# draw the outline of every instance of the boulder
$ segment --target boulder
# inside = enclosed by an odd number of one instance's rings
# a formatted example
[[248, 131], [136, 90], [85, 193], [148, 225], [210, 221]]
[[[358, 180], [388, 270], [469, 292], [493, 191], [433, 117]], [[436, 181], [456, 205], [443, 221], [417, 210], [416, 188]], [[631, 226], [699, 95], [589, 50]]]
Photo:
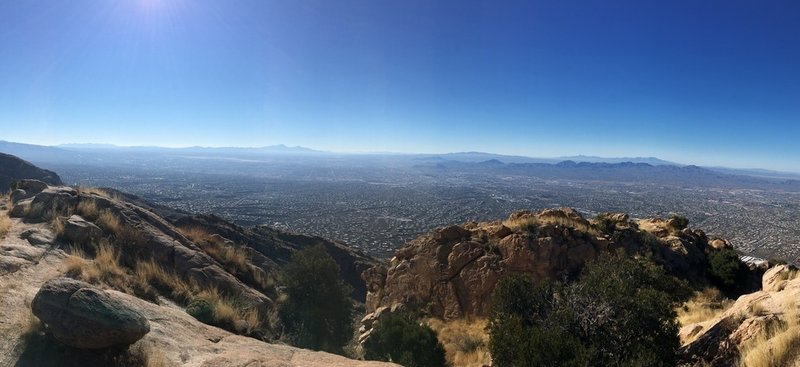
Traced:
[[75, 244], [86, 244], [95, 242], [102, 237], [103, 233], [102, 229], [78, 215], [71, 215], [64, 224], [63, 238]]
[[33, 200], [29, 198], [30, 199], [25, 199], [15, 203], [15, 204], [8, 213], [8, 216], [14, 218], [21, 218], [25, 216], [29, 209]]
[[50, 246], [54, 240], [54, 236], [52, 232], [48, 230], [39, 228], [33, 228], [25, 231], [20, 234], [20, 238], [27, 240], [31, 245], [38, 247], [43, 247]]
[[25, 179], [17, 181], [14, 185], [14, 188], [17, 189], [22, 190], [27, 193], [28, 197], [30, 197], [48, 188], [48, 184], [42, 181], [33, 179]]
[[11, 192], [10, 197], [11, 201], [15, 203], [28, 198], [30, 197], [25, 190], [21, 189], [15, 189]]
[[32, 302], [33, 313], [45, 324], [56, 339], [65, 345], [85, 349], [96, 349], [133, 344], [150, 331], [149, 322], [141, 313], [125, 304], [120, 298], [97, 288], [87, 283], [67, 278], [55, 278], [44, 283]]

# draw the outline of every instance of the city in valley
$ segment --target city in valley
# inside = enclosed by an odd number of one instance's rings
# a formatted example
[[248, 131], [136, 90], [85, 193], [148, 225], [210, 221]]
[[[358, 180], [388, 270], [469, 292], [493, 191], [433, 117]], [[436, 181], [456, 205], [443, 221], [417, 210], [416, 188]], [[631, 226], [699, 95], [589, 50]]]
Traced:
[[[106, 154], [84, 149], [65, 151], [66, 157], [35, 156], [43, 166], [59, 172], [67, 183], [78, 185], [108, 187], [137, 195], [156, 203], [194, 213], [213, 213], [243, 226], [266, 225], [294, 232], [321, 236], [342, 242], [378, 257], [389, 257], [406, 242], [438, 226], [471, 221], [499, 220], [518, 210], [537, 210], [560, 207], [573, 207], [588, 218], [602, 212], [625, 212], [636, 218], [665, 217], [673, 212], [690, 218], [692, 227], [703, 229], [708, 235], [726, 238], [742, 253], [764, 258], [778, 258], [794, 262], [800, 257], [800, 219], [795, 214], [800, 206], [800, 178], [774, 174], [757, 176], [749, 172], [726, 172], [692, 166], [639, 163], [611, 163], [539, 162], [525, 159], [476, 153], [432, 156], [420, 155], [248, 154], [223, 154], [216, 152], [177, 152], [170, 150], [144, 153], [115, 149]], [[68, 160], [70, 154], [82, 154], [80, 165]]]

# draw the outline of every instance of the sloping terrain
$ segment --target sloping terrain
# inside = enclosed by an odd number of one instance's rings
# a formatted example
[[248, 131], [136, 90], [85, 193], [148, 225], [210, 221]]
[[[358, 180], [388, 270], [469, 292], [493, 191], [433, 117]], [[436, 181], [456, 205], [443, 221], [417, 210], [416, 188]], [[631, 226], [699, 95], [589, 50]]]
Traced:
[[[46, 280], [65, 275], [84, 280], [105, 289], [146, 316], [152, 330], [132, 347], [150, 354], [153, 365], [218, 366], [373, 366], [390, 364], [356, 361], [335, 355], [264, 342], [275, 338], [268, 321], [278, 296], [274, 281], [280, 265], [286, 262], [295, 250], [319, 243], [329, 248], [342, 269], [358, 270], [373, 264], [374, 260], [351, 251], [342, 245], [317, 238], [287, 234], [263, 228], [245, 229], [210, 216], [194, 217], [185, 213], [171, 212], [174, 223], [160, 216], [159, 210], [142, 201], [112, 191], [76, 189], [62, 186], [50, 186], [32, 181], [22, 181], [21, 185], [29, 189], [14, 201], [4, 200], [0, 214], [7, 226], [0, 247], [0, 365], [37, 366], [86, 365], [89, 354], [72, 350], [41, 348], [41, 327], [30, 311], [30, 304], [39, 288]], [[216, 294], [219, 301], [233, 311], [227, 320], [215, 320], [216, 327], [198, 321], [184, 310], [187, 303], [203, 294]], [[358, 277], [355, 286], [365, 287]]]

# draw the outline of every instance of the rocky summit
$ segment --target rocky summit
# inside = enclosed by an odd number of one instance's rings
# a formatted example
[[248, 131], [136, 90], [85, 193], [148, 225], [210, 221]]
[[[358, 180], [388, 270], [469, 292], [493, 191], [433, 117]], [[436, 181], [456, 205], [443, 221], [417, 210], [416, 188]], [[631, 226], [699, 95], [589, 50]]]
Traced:
[[[708, 253], [731, 247], [725, 240], [708, 238], [703, 231], [686, 228], [671, 220], [652, 219], [634, 220], [622, 213], [605, 213], [589, 221], [572, 208], [544, 210], [535, 214], [529, 211], [516, 212], [504, 221], [469, 223], [439, 228], [412, 241], [397, 251], [388, 264], [376, 266], [362, 273], [368, 288], [366, 303], [368, 312], [398, 304], [416, 305], [432, 316], [448, 319], [487, 315], [495, 286], [500, 278], [509, 275], [525, 275], [536, 281], [547, 278], [559, 280], [576, 276], [587, 262], [592, 261], [603, 253], [623, 251], [629, 254], [651, 256], [671, 273], [694, 283], [707, 282], [705, 271]], [[758, 275], [747, 281], [757, 283]]]

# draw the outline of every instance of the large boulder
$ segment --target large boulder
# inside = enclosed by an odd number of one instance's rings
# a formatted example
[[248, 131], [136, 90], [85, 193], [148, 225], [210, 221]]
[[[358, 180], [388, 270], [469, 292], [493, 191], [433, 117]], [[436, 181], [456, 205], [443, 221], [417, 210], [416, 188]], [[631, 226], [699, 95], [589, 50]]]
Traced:
[[56, 339], [67, 346], [86, 349], [96, 349], [135, 343], [151, 330], [149, 322], [141, 313], [125, 304], [121, 299], [87, 283], [67, 278], [55, 278], [44, 283], [35, 297], [32, 304], [33, 313], [45, 324]]
[[102, 229], [78, 215], [71, 215], [64, 224], [63, 238], [72, 243], [79, 244], [86, 244], [94, 242], [98, 240], [102, 237], [103, 233]]

